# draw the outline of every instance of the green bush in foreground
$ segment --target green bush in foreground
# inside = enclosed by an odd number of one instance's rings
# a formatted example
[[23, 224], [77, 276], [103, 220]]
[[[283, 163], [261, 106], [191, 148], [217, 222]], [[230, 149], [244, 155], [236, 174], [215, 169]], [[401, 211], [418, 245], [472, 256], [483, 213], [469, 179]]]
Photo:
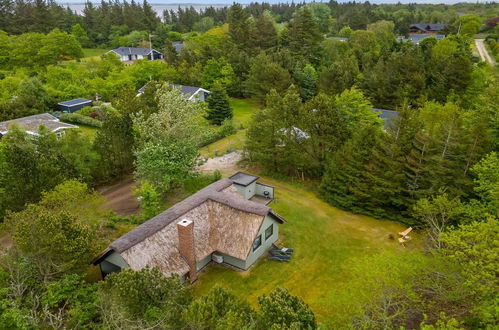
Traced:
[[99, 128], [102, 127], [102, 122], [96, 119], [94, 119], [90, 117], [75, 113], [64, 113], [59, 116], [60, 121], [68, 122], [76, 124], [80, 124]]

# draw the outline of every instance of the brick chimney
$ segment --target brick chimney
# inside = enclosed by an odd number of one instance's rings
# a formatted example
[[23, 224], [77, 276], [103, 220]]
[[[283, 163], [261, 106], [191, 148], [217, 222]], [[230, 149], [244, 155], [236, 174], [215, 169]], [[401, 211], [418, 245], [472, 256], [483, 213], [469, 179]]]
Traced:
[[177, 223], [179, 243], [178, 248], [181, 255], [187, 262], [189, 266], [189, 278], [191, 283], [197, 279], [197, 273], [195, 252], [194, 245], [194, 225], [192, 220], [184, 219]]

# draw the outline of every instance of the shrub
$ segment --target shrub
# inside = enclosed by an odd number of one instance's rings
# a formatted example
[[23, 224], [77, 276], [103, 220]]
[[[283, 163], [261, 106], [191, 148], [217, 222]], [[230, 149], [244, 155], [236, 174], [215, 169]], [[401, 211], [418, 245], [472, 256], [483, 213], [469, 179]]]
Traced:
[[59, 117], [60, 120], [63, 121], [76, 124], [80, 124], [99, 128], [102, 127], [102, 122], [96, 119], [89, 117], [76, 113], [64, 113], [66, 114], [61, 114]]

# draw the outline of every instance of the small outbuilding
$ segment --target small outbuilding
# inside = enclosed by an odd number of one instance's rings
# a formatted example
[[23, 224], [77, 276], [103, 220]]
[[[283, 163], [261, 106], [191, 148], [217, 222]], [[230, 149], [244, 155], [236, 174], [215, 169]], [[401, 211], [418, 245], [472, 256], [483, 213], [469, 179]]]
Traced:
[[128, 268], [139, 270], [145, 267], [158, 267], [165, 276], [176, 274], [192, 282], [196, 280], [199, 272], [211, 262], [228, 265], [232, 268], [246, 270], [268, 251], [278, 239], [280, 224], [284, 223], [284, 219], [277, 215], [267, 204], [274, 199], [274, 187], [257, 182], [258, 177], [245, 173], [239, 172], [229, 178], [222, 179], [208, 186], [137, 227], [112, 243], [92, 264], [100, 266], [102, 276]]
[[91, 107], [93, 101], [89, 99], [80, 98], [76, 99], [75, 99], [58, 103], [58, 104], [62, 113], [71, 113], [79, 110], [83, 108], [84, 107], [89, 106]]

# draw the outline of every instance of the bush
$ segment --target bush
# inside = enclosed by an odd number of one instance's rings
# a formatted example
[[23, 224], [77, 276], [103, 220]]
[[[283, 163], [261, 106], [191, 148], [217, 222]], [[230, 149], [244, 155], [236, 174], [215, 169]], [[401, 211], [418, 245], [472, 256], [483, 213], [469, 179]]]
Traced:
[[202, 139], [200, 146], [201, 147], [205, 146], [225, 137], [236, 133], [236, 129], [231, 119], [227, 119], [225, 120], [224, 120], [221, 126], [217, 128], [211, 128], [205, 132], [205, 133]]
[[66, 113], [60, 115], [59, 118], [62, 121], [76, 124], [80, 124], [99, 128], [102, 127], [102, 122], [96, 119], [89, 117], [76, 113]]

